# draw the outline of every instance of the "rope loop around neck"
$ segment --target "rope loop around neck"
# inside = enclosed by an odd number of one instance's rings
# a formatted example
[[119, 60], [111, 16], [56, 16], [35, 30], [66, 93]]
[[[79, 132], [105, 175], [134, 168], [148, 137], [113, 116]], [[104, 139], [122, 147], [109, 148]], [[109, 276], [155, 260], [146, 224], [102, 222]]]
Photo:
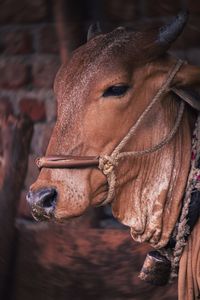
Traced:
[[140, 116], [136, 122], [130, 129], [126, 136], [125, 136], [114, 150], [111, 155], [113, 157], [117, 156], [125, 145], [126, 145], [128, 141], [135, 133], [137, 129], [140, 125], [146, 116], [151, 110], [155, 104], [156, 103], [158, 102], [163, 94], [165, 94], [170, 91], [170, 85], [176, 74], [184, 63], [182, 60], [178, 60], [176, 64], [173, 68], [169, 73], [167, 77], [167, 79], [158, 91], [150, 103]]
[[149, 105], [147, 107], [142, 113], [136, 122], [129, 130], [127, 134], [116, 147], [110, 155], [104, 155], [100, 156], [99, 161], [99, 168], [104, 174], [107, 178], [108, 184], [108, 193], [106, 198], [102, 205], [109, 203], [114, 199], [116, 182], [115, 168], [118, 164], [120, 159], [127, 157], [136, 157], [141, 156], [152, 153], [159, 150], [169, 143], [175, 135], [178, 129], [182, 119], [184, 111], [185, 103], [181, 102], [176, 121], [171, 131], [161, 142], [154, 146], [144, 150], [138, 151], [124, 152], [120, 152], [134, 134], [143, 121], [146, 116], [151, 110], [156, 103], [160, 100], [161, 96], [165, 94], [170, 91], [170, 85], [175, 76], [185, 61], [178, 60], [175, 65], [169, 73], [166, 80], [153, 98]]

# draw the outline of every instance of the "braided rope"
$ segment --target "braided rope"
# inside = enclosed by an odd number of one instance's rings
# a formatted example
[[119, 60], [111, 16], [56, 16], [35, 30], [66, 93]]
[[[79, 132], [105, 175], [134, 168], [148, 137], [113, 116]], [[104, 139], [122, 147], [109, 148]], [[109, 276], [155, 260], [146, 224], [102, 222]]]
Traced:
[[165, 145], [169, 143], [170, 141], [175, 135], [179, 127], [184, 111], [185, 103], [183, 102], [181, 102], [179, 110], [176, 121], [173, 128], [172, 129], [168, 135], [158, 144], [152, 147], [141, 151], [125, 152], [118, 154], [117, 157], [119, 159], [121, 158], [134, 156], [135, 157], [142, 156], [156, 151], [160, 149]]
[[198, 160], [199, 157], [198, 157], [200, 149], [199, 141], [200, 129], [200, 115], [199, 115], [196, 122], [195, 127], [194, 134], [193, 132], [192, 149], [192, 154], [191, 167], [188, 179], [185, 196], [183, 202], [183, 207], [181, 213], [180, 218], [178, 222], [178, 227], [176, 237], [176, 244], [173, 252], [171, 256], [171, 269], [170, 282], [172, 282], [174, 278], [178, 277], [178, 270], [180, 259], [184, 249], [184, 247], [186, 244], [186, 238], [185, 238], [189, 233], [190, 228], [187, 224], [187, 218], [189, 210], [189, 207], [191, 199], [191, 194], [194, 188], [200, 189], [199, 184], [200, 169], [195, 167]]
[[115, 168], [118, 164], [119, 160], [126, 157], [134, 156], [135, 157], [145, 155], [157, 151], [170, 142], [176, 133], [178, 129], [181, 122], [185, 105], [183, 101], [181, 104], [178, 113], [176, 122], [175, 122], [174, 126], [168, 135], [158, 144], [150, 148], [143, 150], [139, 151], [125, 152], [120, 152], [134, 134], [146, 116], [151, 110], [155, 104], [159, 101], [161, 97], [169, 91], [170, 91], [170, 84], [174, 78], [176, 74], [184, 63], [182, 60], [178, 60], [176, 64], [173, 68], [169, 73], [167, 79], [153, 98], [150, 103], [140, 116], [134, 125], [132, 126], [127, 134], [116, 147], [110, 155], [100, 156], [99, 161], [99, 169], [103, 172], [106, 177], [107, 175], [108, 187], [109, 187], [107, 197], [102, 204], [103, 205], [111, 202], [115, 196], [116, 176], [115, 172]]
[[106, 155], [99, 158], [99, 169], [102, 170], [102, 171], [107, 178], [109, 188], [106, 200], [104, 200], [104, 202], [100, 205], [104, 205], [111, 202], [114, 197], [115, 193], [116, 180], [116, 176], [114, 171], [114, 167], [117, 166], [118, 162], [118, 160], [117, 160], [111, 156]]

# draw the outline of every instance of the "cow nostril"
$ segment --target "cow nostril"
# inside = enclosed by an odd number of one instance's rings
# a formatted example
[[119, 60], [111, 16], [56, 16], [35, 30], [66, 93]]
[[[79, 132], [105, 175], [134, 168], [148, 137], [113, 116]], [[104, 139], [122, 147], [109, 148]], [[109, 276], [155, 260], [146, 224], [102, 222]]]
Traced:
[[49, 219], [53, 217], [56, 204], [57, 197], [57, 193], [56, 189], [52, 188], [44, 188], [34, 191], [30, 191], [27, 195], [27, 200], [29, 203], [32, 209], [32, 214], [34, 218], [38, 221], [39, 220], [45, 220]]
[[53, 188], [46, 188], [36, 191], [31, 191], [27, 194], [26, 198], [28, 202], [31, 206], [39, 207], [44, 209], [47, 208], [54, 208], [56, 203], [57, 193], [57, 191]]
[[48, 193], [46, 192], [44, 196], [42, 198], [41, 204], [43, 208], [50, 208], [55, 206], [57, 194], [56, 190], [52, 189], [53, 190], [48, 191]]

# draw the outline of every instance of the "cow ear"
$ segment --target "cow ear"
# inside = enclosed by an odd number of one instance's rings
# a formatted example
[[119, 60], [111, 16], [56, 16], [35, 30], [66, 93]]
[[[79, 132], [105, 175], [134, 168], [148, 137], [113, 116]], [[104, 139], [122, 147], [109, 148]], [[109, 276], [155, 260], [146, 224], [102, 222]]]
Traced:
[[195, 90], [188, 87], [184, 87], [180, 88], [172, 88], [171, 90], [178, 96], [183, 100], [189, 104], [190, 106], [199, 111], [200, 111], [200, 94]]
[[175, 78], [175, 82], [173, 82], [173, 86], [171, 88], [172, 92], [173, 92], [182, 99], [195, 109], [199, 111], [200, 111], [200, 94], [196, 89], [200, 88], [200, 67], [192, 66], [193, 65], [184, 64], [178, 73]]

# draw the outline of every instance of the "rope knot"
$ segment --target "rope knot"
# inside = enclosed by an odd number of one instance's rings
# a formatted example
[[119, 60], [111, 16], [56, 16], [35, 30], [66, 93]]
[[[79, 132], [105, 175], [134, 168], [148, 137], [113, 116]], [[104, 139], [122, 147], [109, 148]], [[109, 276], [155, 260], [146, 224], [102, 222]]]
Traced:
[[117, 160], [113, 157], [112, 156], [104, 155], [99, 158], [99, 169], [102, 170], [102, 171], [106, 176], [112, 172], [114, 168], [117, 164]]

